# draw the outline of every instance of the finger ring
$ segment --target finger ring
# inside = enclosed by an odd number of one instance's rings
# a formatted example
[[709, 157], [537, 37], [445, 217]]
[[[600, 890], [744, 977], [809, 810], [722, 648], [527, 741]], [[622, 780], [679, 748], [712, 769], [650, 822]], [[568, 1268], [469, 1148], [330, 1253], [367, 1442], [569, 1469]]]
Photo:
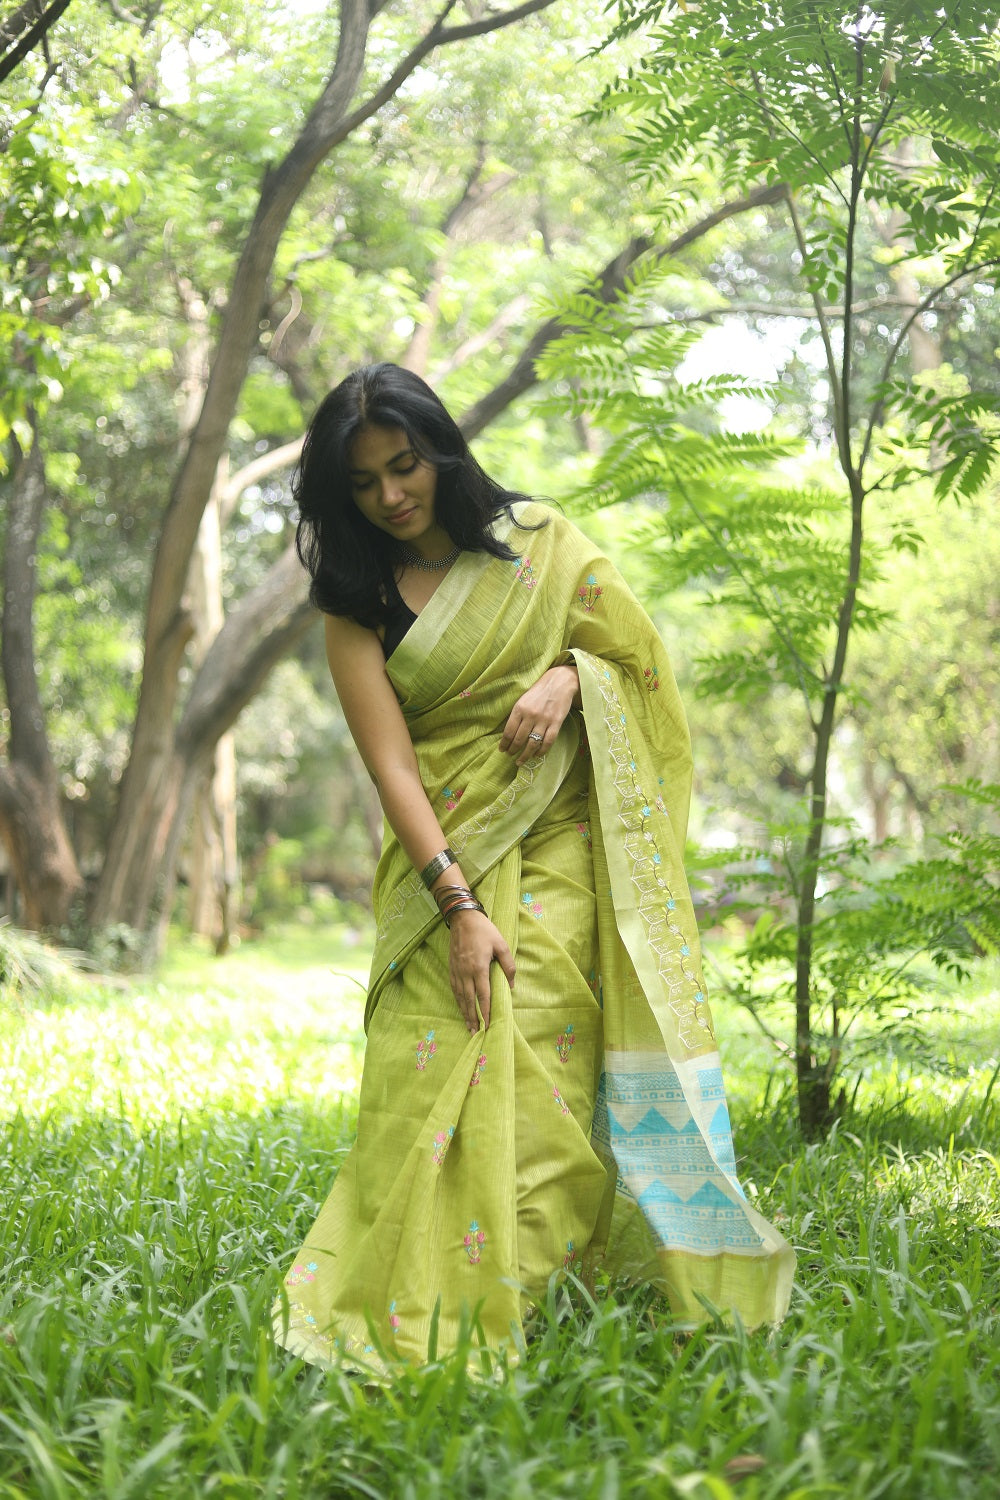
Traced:
[[544, 735], [534, 732], [530, 732], [527, 737], [528, 739], [540, 742], [544, 739]]

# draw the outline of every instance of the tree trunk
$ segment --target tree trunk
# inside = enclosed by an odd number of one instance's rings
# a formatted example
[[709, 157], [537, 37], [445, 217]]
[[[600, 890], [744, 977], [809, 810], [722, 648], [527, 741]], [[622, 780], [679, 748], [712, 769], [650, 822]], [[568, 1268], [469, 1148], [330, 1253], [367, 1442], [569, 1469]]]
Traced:
[[[237, 266], [201, 409], [173, 484], [153, 565], [147, 611], [143, 672], [131, 751], [91, 915], [97, 926], [118, 920], [144, 930], [150, 917], [148, 828], [168, 828], [181, 803], [175, 801], [175, 776], [169, 772], [180, 691], [180, 671], [194, 630], [186, 590], [192, 554], [204, 510], [211, 495], [259, 328], [259, 320], [276, 251], [290, 216], [318, 166], [334, 148], [394, 96], [427, 55], [440, 46], [491, 32], [545, 8], [554, 0], [534, 0], [463, 26], [443, 25], [457, 0], [446, 0], [437, 20], [379, 89], [351, 112], [350, 106], [362, 74], [371, 20], [381, 7], [377, 0], [341, 0], [337, 57], [329, 79], [284, 161], [265, 174], [255, 215]], [[162, 860], [168, 846], [157, 844], [157, 857]]]
[[15, 446], [16, 464], [10, 489], [4, 558], [4, 596], [0, 658], [9, 715], [9, 763], [0, 769], [0, 830], [23, 903], [23, 922], [34, 929], [56, 929], [66, 924], [73, 901], [82, 890], [82, 880], [63, 815], [57, 772], [51, 757], [36, 674], [33, 631], [33, 608], [37, 582], [36, 552], [46, 503], [44, 460], [37, 434], [27, 455]]
[[237, 812], [236, 807], [237, 765], [234, 734], [226, 733], [219, 740], [214, 753], [211, 770], [196, 794], [188, 863], [188, 877], [190, 892], [190, 924], [193, 932], [211, 938], [217, 956], [229, 951], [238, 920], [240, 883], [237, 843]]

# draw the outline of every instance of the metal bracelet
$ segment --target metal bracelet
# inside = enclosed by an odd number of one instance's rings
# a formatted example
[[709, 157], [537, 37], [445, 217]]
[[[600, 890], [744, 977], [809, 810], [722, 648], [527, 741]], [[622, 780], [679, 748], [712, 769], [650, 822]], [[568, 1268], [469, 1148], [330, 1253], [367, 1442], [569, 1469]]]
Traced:
[[454, 912], [460, 910], [475, 910], [487, 916], [485, 907], [474, 899], [470, 901], [466, 900], [457, 901], [450, 905], [442, 914], [442, 918], [449, 929], [451, 924], [449, 919]]
[[446, 885], [438, 887], [432, 894], [439, 907], [443, 900], [451, 899], [457, 895], [474, 899], [474, 893], [468, 886]]
[[457, 862], [455, 854], [447, 847], [438, 854], [432, 858], [420, 873], [420, 877], [425, 887], [429, 890], [437, 877], [453, 864]]

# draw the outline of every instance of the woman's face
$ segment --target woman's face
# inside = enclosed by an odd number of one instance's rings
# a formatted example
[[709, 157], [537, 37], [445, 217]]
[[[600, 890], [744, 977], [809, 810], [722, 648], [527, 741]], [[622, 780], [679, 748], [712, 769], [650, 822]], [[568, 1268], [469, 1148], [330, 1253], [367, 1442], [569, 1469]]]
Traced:
[[368, 521], [386, 533], [422, 550], [421, 541], [435, 549], [440, 531], [435, 519], [436, 468], [418, 458], [402, 429], [367, 425], [359, 431], [349, 451], [349, 471], [354, 502]]

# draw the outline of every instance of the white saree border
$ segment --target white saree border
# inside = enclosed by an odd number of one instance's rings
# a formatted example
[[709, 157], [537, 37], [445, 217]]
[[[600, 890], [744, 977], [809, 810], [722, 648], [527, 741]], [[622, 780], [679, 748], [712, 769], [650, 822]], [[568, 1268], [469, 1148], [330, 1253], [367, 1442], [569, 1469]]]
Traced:
[[[464, 875], [472, 884], [481, 879], [508, 851], [544, 811], [559, 790], [579, 749], [579, 724], [575, 717], [567, 720], [547, 754], [517, 767], [510, 764], [510, 779], [487, 805], [465, 819], [449, 819], [444, 825], [449, 846], [461, 861]], [[433, 674], [434, 648], [475, 595], [486, 614], [500, 613], [517, 564], [496, 559], [491, 554], [463, 552], [388, 660], [387, 671], [407, 719], [413, 713], [428, 673]], [[422, 884], [418, 873], [411, 869], [397, 881], [377, 909], [376, 945], [372, 961], [365, 1021], [366, 1028], [384, 984], [397, 976], [409, 956], [440, 920], [435, 901]], [[501, 542], [510, 538], [516, 519], [503, 513], [493, 522], [492, 532]], [[414, 743], [423, 782], [428, 784], [419, 741]], [[516, 514], [540, 508], [518, 504]], [[383, 847], [383, 860], [392, 850], [394, 839]]]
[[[649, 783], [656, 771], [642, 745], [632, 743], [620, 669], [576, 649], [585, 718], [592, 757], [595, 798], [618, 932], [662, 1040], [662, 1051], [645, 1045], [634, 1051], [607, 1043], [593, 1126], [594, 1146], [616, 1173], [618, 1223], [641, 1211], [675, 1311], [689, 1322], [703, 1317], [706, 1303], [740, 1314], [749, 1325], [780, 1320], [788, 1309], [795, 1259], [791, 1246], [747, 1201], [738, 1180], [729, 1113], [700, 966], [698, 936], [681, 858], [664, 803]], [[613, 1038], [615, 995], [605, 988], [606, 1028]], [[636, 1232], [632, 1228], [629, 1256], [636, 1261]]]

